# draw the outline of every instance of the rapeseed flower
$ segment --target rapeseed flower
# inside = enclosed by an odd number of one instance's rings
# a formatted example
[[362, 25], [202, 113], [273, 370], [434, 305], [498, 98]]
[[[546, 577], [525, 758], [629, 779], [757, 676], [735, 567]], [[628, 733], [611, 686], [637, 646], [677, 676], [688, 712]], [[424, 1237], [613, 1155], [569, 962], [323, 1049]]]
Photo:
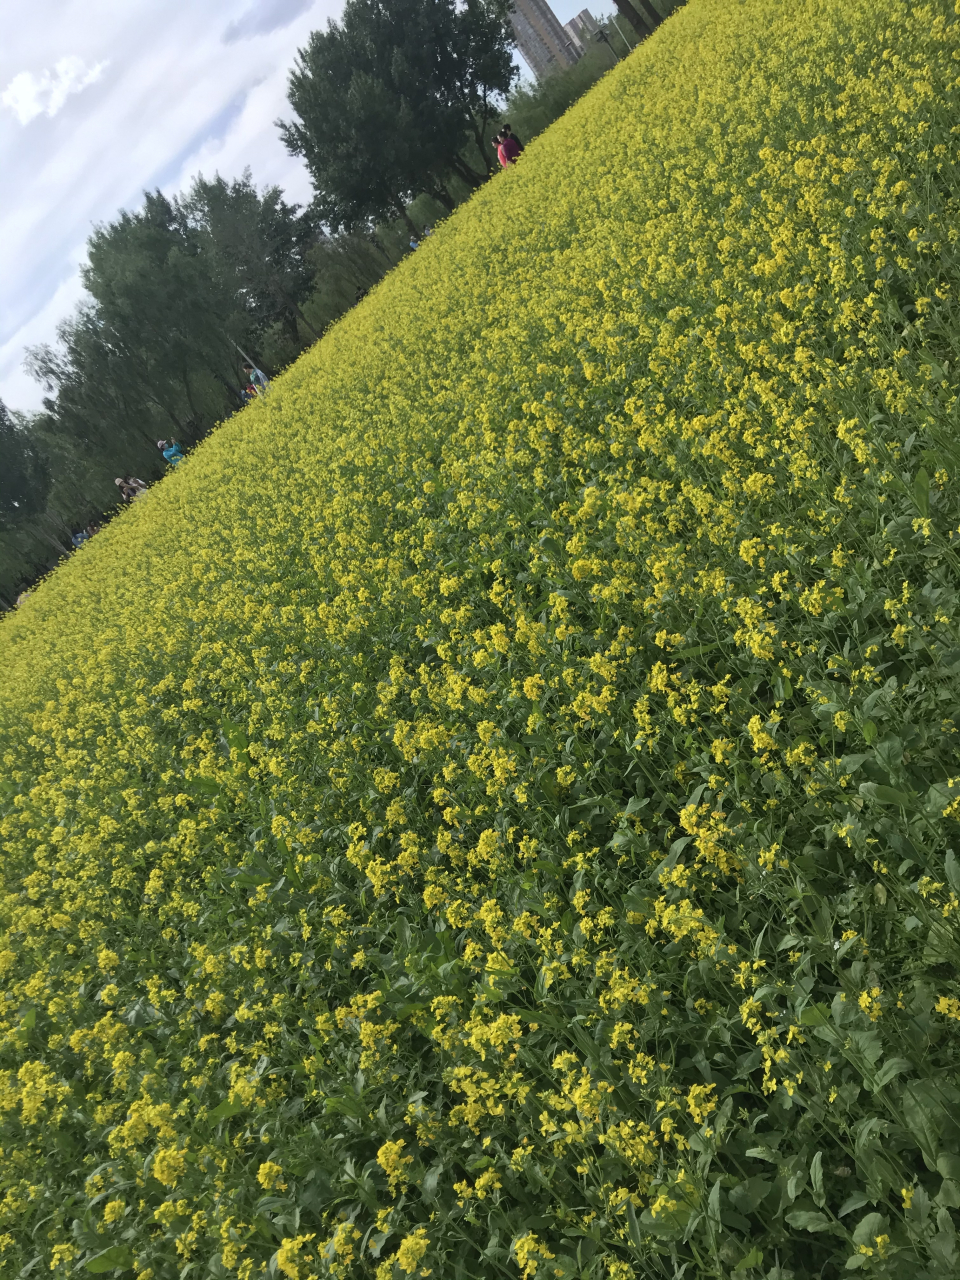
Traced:
[[[27, 599], [2, 627], [0, 865], [0, 1240], [5, 1272], [117, 1269], [160, 1280], [191, 1270], [300, 1280], [411, 1275], [628, 1276], [674, 1268], [725, 1274], [771, 1264], [806, 1275], [907, 1264], [919, 1272], [954, 1267], [955, 1039], [960, 1003], [948, 977], [960, 962], [955, 723], [960, 717], [956, 456], [960, 177], [956, 167], [960, 34], [952, 3], [692, 0], [272, 386]], [[933, 1167], [946, 1188], [927, 1212]]]

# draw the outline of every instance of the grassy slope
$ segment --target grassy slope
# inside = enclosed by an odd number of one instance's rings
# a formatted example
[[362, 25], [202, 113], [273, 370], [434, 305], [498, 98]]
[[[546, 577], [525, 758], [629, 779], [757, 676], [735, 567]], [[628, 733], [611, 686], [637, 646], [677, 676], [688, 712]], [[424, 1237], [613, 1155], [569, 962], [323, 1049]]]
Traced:
[[722, 3], [692, 3], [445, 226], [253, 406], [54, 575], [3, 628], [4, 876], [3, 1246], [11, 1274], [32, 1259], [62, 1275], [87, 1261], [171, 1280], [189, 1260], [217, 1275], [486, 1275], [601, 1275], [742, 1274], [954, 1274], [960, 1133], [954, 1122], [958, 863], [951, 850], [957, 676], [953, 347], [957, 329], [954, 16], [944, 5]]

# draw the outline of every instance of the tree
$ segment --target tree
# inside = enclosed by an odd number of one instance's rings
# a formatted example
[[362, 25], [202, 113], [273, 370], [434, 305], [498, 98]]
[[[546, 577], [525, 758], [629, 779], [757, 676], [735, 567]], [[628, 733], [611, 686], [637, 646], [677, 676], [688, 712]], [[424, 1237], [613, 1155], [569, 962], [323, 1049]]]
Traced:
[[0, 400], [0, 528], [10, 529], [43, 511], [50, 485], [50, 475], [45, 460], [37, 449], [28, 432], [16, 423], [4, 403]]
[[519, 70], [513, 63], [513, 36], [509, 18], [513, 0], [465, 0], [464, 8], [460, 11], [458, 25], [458, 40], [455, 46], [456, 82], [460, 99], [467, 106], [469, 126], [480, 152], [492, 172], [499, 168], [497, 158], [488, 147], [488, 124], [502, 109], [502, 102], [519, 76]]
[[302, 305], [310, 295], [314, 282], [307, 254], [318, 238], [312, 220], [296, 206], [285, 203], [280, 187], [268, 187], [261, 196], [255, 188], [248, 168], [240, 179], [228, 182], [218, 175], [211, 181], [199, 175], [186, 195], [175, 199], [175, 207], [185, 226], [196, 236], [203, 257], [223, 290], [232, 295], [257, 330], [279, 322], [294, 342], [299, 342], [298, 320], [315, 339], [318, 335], [302, 311]]
[[484, 179], [461, 154], [467, 141], [475, 140], [489, 166], [482, 130], [492, 111], [491, 100], [509, 89], [515, 74], [510, 55], [506, 0], [469, 0], [460, 8], [450, 0], [348, 0], [340, 24], [331, 20], [326, 30], [313, 32], [306, 48], [299, 51], [290, 79], [288, 97], [297, 119], [278, 123], [288, 151], [304, 158], [317, 192], [315, 206], [320, 217], [334, 229], [356, 227], [394, 216], [407, 220], [406, 204], [417, 192], [427, 192], [451, 210], [454, 202], [446, 183], [453, 173], [472, 188]]
[[88, 261], [80, 273], [90, 296], [58, 330], [58, 346], [33, 349], [28, 356], [28, 368], [55, 396], [47, 405], [66, 434], [106, 453], [114, 472], [143, 463], [142, 448], [155, 448], [157, 437], [173, 434], [194, 440], [240, 401], [235, 342], [250, 338], [254, 322], [235, 282], [216, 272], [209, 247], [177, 206], [159, 192], [146, 193], [142, 210], [122, 213], [113, 223], [96, 228], [88, 243]]
[[143, 209], [134, 214], [123, 212], [115, 223], [96, 229], [88, 244], [88, 263], [80, 274], [95, 303], [95, 323], [117, 375], [129, 389], [138, 388], [138, 396], [167, 419], [167, 429], [190, 431], [208, 416], [206, 384], [235, 375], [234, 339], [247, 336], [249, 327], [243, 303], [230, 282], [218, 277], [197, 231], [173, 203], [158, 191], [145, 194]]
[[643, 20], [629, 0], [613, 0], [619, 12], [631, 25], [640, 37], [644, 38], [662, 22], [663, 18], [653, 5], [650, 0], [637, 0], [644, 16]]

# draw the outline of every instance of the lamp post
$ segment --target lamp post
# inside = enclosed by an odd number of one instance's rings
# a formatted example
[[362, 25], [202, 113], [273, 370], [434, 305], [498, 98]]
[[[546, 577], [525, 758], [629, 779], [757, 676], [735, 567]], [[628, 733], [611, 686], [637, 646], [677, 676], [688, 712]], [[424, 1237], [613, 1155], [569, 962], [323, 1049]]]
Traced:
[[627, 54], [631, 53], [631, 46], [615, 18], [611, 14], [610, 23], [617, 32], [621, 40], [623, 41]]
[[613, 54], [614, 58], [618, 62], [622, 60], [620, 55], [618, 55], [605, 30], [601, 26], [596, 33], [596, 41], [606, 44]]

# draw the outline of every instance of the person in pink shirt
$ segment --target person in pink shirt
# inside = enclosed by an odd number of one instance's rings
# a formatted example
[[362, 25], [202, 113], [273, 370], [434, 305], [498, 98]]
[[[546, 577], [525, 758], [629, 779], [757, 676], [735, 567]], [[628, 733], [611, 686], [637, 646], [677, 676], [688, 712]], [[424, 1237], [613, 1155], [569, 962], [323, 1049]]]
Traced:
[[520, 153], [520, 148], [515, 138], [511, 134], [501, 133], [496, 136], [497, 151], [498, 157], [503, 169], [515, 163]]

